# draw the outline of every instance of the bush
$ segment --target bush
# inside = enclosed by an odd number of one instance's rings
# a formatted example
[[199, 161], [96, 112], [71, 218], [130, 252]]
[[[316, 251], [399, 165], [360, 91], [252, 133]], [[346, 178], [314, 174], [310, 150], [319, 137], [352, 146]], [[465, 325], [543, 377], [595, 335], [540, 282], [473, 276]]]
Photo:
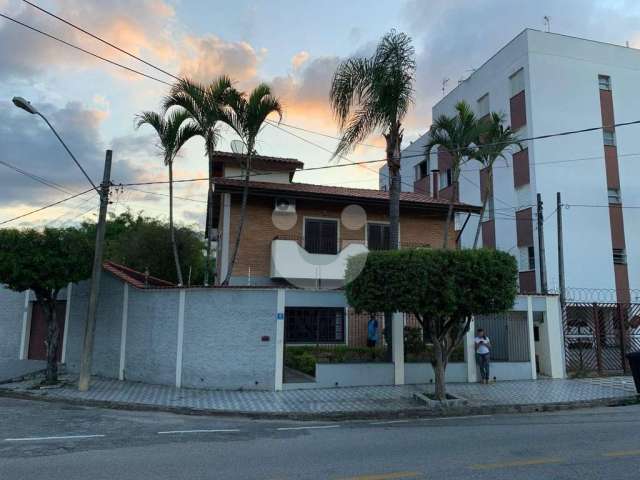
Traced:
[[315, 363], [351, 363], [380, 362], [384, 361], [385, 351], [383, 348], [352, 347], [345, 346], [287, 346], [285, 352], [285, 366], [315, 377]]

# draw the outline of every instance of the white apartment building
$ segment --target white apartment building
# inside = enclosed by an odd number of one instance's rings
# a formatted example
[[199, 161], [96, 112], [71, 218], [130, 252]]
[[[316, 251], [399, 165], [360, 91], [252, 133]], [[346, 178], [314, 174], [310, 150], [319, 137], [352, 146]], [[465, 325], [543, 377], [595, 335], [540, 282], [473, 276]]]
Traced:
[[[562, 193], [565, 279], [569, 299], [580, 299], [580, 292], [597, 292], [590, 300], [629, 302], [640, 300], [636, 289], [640, 289], [640, 124], [614, 127], [611, 125], [640, 120], [640, 50], [584, 39], [527, 29], [513, 39], [433, 107], [433, 119], [442, 114], [453, 115], [456, 102], [465, 100], [481, 118], [493, 111], [505, 113], [505, 123], [512, 127], [522, 139], [594, 127], [605, 127], [598, 130], [523, 142], [524, 151], [514, 147], [504, 160], [496, 161], [488, 212], [482, 220], [480, 244], [513, 253], [518, 258], [520, 287], [523, 292], [541, 291], [540, 247], [536, 223], [536, 196], [540, 193], [544, 208], [543, 241], [545, 252], [544, 270], [548, 289], [557, 291], [559, 282], [556, 192]], [[403, 150], [402, 171], [402, 189], [433, 193], [435, 175], [438, 195], [449, 195], [451, 179], [446, 152], [431, 155], [429, 159], [418, 156], [428, 138], [426, 134]], [[479, 205], [487, 176], [477, 161], [469, 161], [461, 167], [459, 201]], [[462, 247], [472, 246], [479, 217], [470, 217], [460, 237]], [[380, 177], [381, 188], [385, 187], [387, 172], [383, 166]]]

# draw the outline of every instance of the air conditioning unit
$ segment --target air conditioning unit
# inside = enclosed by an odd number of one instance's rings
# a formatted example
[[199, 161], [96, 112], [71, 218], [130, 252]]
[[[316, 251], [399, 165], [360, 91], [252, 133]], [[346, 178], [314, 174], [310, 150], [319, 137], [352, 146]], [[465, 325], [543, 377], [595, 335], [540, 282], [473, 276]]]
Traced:
[[295, 213], [296, 210], [295, 205], [295, 200], [286, 198], [276, 198], [274, 210], [280, 213]]

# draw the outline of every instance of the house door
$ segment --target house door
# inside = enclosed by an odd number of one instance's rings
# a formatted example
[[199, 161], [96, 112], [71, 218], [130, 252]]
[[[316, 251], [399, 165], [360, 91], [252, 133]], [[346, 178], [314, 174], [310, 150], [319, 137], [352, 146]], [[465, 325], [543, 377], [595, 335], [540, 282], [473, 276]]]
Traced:
[[[47, 313], [45, 307], [35, 302], [32, 305], [31, 326], [29, 340], [28, 358], [36, 360], [46, 360], [46, 352], [45, 341], [47, 334]], [[66, 301], [58, 301], [56, 307], [56, 314], [59, 332], [57, 359], [59, 363], [61, 358], [66, 308]]]

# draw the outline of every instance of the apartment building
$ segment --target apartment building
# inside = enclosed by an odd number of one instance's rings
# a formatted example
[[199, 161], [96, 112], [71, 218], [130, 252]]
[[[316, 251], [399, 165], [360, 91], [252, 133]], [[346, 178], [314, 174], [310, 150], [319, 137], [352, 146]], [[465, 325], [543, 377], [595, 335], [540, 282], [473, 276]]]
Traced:
[[[640, 119], [640, 50], [584, 39], [527, 29], [515, 37], [433, 107], [433, 119], [442, 114], [453, 115], [455, 103], [465, 100], [481, 118], [494, 111], [505, 114], [505, 121], [524, 139], [570, 131], [601, 127], [590, 131], [523, 142], [523, 151], [516, 147], [494, 165], [487, 211], [481, 222], [481, 245], [511, 252], [518, 258], [521, 292], [541, 292], [544, 278], [551, 291], [559, 288], [558, 233], [555, 211], [557, 191], [562, 194], [565, 282], [569, 292], [597, 292], [592, 300], [628, 302], [640, 300], [633, 291], [640, 287], [640, 125], [613, 126]], [[442, 150], [426, 158], [419, 155], [428, 139], [426, 134], [403, 150], [402, 173], [403, 189], [441, 197], [450, 194], [452, 179], [449, 158]], [[477, 161], [469, 161], [461, 167], [459, 201], [479, 205], [489, 177]], [[461, 247], [472, 246], [479, 219], [477, 215], [470, 219], [461, 235]], [[543, 235], [538, 235], [536, 198], [539, 193], [543, 202]], [[381, 170], [380, 186], [385, 188], [386, 168]], [[546, 253], [541, 260], [540, 239]]]

